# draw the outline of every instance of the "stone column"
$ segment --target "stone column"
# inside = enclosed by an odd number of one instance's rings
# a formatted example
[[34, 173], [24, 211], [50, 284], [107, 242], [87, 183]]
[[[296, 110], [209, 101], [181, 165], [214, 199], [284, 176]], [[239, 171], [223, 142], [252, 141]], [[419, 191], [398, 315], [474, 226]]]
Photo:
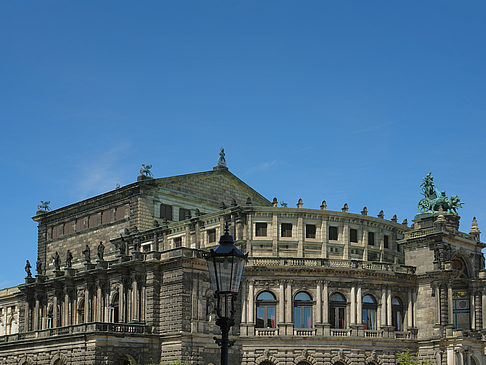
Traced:
[[328, 314], [329, 308], [329, 301], [328, 286], [329, 282], [328, 281], [324, 281], [323, 292], [322, 299], [323, 297], [322, 304], [322, 314], [323, 312], [322, 319], [323, 323], [328, 324], [329, 322], [329, 312]]
[[286, 317], [285, 322], [290, 324], [291, 322], [292, 324], [292, 284], [290, 280], [288, 281], [287, 282], [287, 287], [286, 306]]
[[119, 322], [123, 322], [122, 323], [126, 322], [125, 313], [125, 305], [126, 305], [125, 301], [124, 288], [123, 282], [122, 280], [119, 284]]
[[278, 219], [277, 214], [274, 213], [272, 219], [272, 225], [274, 234], [272, 236], [272, 253], [274, 257], [278, 256], [278, 239], [279, 235], [278, 224]]
[[412, 289], [410, 289], [408, 295], [408, 301], [407, 320], [407, 326], [408, 328], [412, 328], [414, 327], [413, 318], [413, 311], [412, 307], [413, 305], [412, 301], [413, 301]]
[[323, 258], [327, 258], [327, 246], [328, 238], [327, 225], [327, 221], [323, 219], [321, 225], [321, 239], [322, 243], [321, 252], [321, 257]]
[[475, 292], [475, 311], [476, 325], [476, 329], [478, 330], [482, 329], [483, 323], [482, 325], [483, 320], [482, 313], [482, 304], [480, 292], [476, 289]]
[[297, 240], [298, 238], [297, 255], [299, 257], [304, 257], [304, 240], [305, 230], [303, 226], [303, 219], [300, 215], [297, 219]]
[[33, 323], [33, 329], [34, 331], [39, 329], [39, 311], [40, 313], [39, 306], [39, 300], [36, 294], [35, 296], [35, 305]]
[[391, 290], [392, 289], [388, 288], [387, 293], [387, 324], [388, 326], [392, 326], [392, 301]]
[[[53, 301], [53, 317], [52, 319], [53, 327], [57, 327], [60, 325], [57, 320], [58, 318], [58, 303], [57, 296], [58, 295], [54, 294]], [[27, 324], [28, 322], [28, 304], [26, 304], [27, 306], [26, 314]]]
[[285, 294], [284, 281], [280, 281], [279, 286], [279, 323], [284, 323], [285, 321]]
[[416, 327], [416, 309], [417, 295], [415, 291], [413, 289], [412, 291], [412, 320], [414, 328]]
[[87, 287], [86, 290], [84, 292], [84, 318], [83, 322], [86, 323], [90, 321], [89, 316], [89, 292]]
[[363, 261], [368, 261], [368, 231], [367, 229], [363, 229], [362, 234], [362, 241], [364, 246], [363, 255]]
[[361, 287], [358, 287], [357, 290], [357, 299], [356, 297], [357, 305], [357, 323], [361, 325], [362, 323], [362, 292]]
[[254, 283], [251, 279], [249, 282], [248, 299], [248, 322], [250, 323], [254, 323], [256, 322], [254, 316]]
[[96, 295], [96, 321], [98, 322], [102, 322], [103, 318], [102, 301], [102, 290], [100, 284], [98, 283]]
[[247, 282], [242, 281], [241, 286], [241, 322], [242, 324], [246, 324], [248, 322], [247, 317]]
[[482, 304], [482, 319], [483, 317], [482, 325], [482, 329], [486, 329], [486, 289], [483, 289], [482, 294], [481, 292]]
[[317, 283], [316, 296], [315, 315], [315, 323], [319, 324], [322, 323], [322, 281], [318, 281]]
[[386, 293], [386, 289], [384, 286], [382, 289], [380, 317], [381, 327], [383, 327], [387, 325], [386, 319], [387, 307], [387, 303], [386, 299], [387, 299]]
[[[25, 315], [25, 330], [26, 332], [30, 330], [29, 325], [30, 314], [29, 305], [29, 301], [27, 300], [26, 299], [24, 307]], [[7, 332], [7, 328], [8, 330], [6, 319], [5, 322], [5, 334], [10, 334]], [[5, 317], [7, 314], [7, 310], [5, 307]]]
[[349, 226], [347, 223], [343, 223], [343, 233], [342, 237], [344, 245], [343, 255], [343, 259], [347, 259], [349, 258], [350, 250], [349, 228]]
[[447, 300], [448, 312], [448, 324], [452, 324], [454, 323], [453, 314], [453, 299], [452, 284], [453, 283], [449, 282], [447, 284], [447, 294], [448, 302]]
[[138, 307], [139, 309], [138, 300], [138, 293], [137, 280], [135, 279], [133, 279], [132, 284], [132, 302], [133, 306], [132, 315], [132, 319], [133, 321], [137, 321], [139, 318]]
[[252, 243], [251, 245], [252, 239], [252, 233], [253, 229], [252, 216], [253, 215], [249, 214], [247, 216], [247, 238], [246, 236], [247, 249], [250, 257], [251, 255], [252, 257]]
[[352, 286], [351, 289], [351, 304], [350, 302], [351, 308], [351, 313], [350, 324], [352, 325], [356, 324], [356, 290], [355, 286]]
[[474, 291], [470, 296], [470, 309], [471, 325], [471, 329], [474, 330], [476, 329], [476, 319], [475, 306], [475, 302]]
[[[141, 297], [141, 304], [140, 319], [141, 321], [145, 321], [146, 300], [146, 287], [144, 286], [142, 286], [140, 291]], [[196, 318], [198, 318], [197, 316], [198, 314], [196, 309], [196, 311]], [[197, 303], [196, 301], [196, 305], [197, 307]]]

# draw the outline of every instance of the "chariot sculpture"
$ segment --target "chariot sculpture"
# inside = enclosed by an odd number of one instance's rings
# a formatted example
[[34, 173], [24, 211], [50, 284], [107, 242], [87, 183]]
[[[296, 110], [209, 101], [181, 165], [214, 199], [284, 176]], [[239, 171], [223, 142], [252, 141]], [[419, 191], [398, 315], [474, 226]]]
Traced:
[[460, 198], [456, 195], [447, 198], [445, 191], [438, 192], [434, 183], [431, 173], [428, 173], [421, 184], [423, 198], [419, 201], [418, 206], [419, 211], [424, 212], [438, 212], [441, 207], [444, 212], [448, 211], [457, 214], [457, 209], [462, 207], [463, 203], [460, 202]]

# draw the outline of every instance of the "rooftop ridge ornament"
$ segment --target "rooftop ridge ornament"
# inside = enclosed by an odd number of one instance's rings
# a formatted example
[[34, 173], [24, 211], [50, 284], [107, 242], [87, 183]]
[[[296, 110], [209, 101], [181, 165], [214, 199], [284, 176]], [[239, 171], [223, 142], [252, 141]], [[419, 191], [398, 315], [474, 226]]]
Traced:
[[148, 165], [142, 164], [142, 167], [140, 169], [140, 175], [143, 176], [148, 177], [152, 177], [153, 175], [151, 171], [152, 167], [152, 165]]
[[218, 159], [217, 164], [213, 169], [227, 169], [227, 166], [225, 156], [224, 148], [222, 147], [221, 146]]
[[437, 188], [434, 183], [433, 178], [430, 171], [423, 180], [421, 184], [423, 198], [418, 202], [418, 208], [420, 212], [424, 213], [429, 211], [435, 213], [440, 211], [441, 207], [444, 212], [449, 212], [453, 213], [457, 215], [457, 209], [462, 207], [463, 203], [460, 202], [460, 198], [456, 195], [447, 198], [445, 191], [441, 191], [439, 195]]
[[50, 206], [49, 208], [50, 202], [51, 201], [43, 201], [41, 200], [39, 205], [37, 206], [37, 210], [40, 211], [45, 212], [50, 211]]

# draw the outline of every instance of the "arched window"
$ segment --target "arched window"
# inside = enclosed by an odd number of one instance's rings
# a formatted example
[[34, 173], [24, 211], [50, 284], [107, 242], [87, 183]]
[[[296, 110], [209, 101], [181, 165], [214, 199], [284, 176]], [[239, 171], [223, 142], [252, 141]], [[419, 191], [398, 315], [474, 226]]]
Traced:
[[78, 319], [78, 324], [84, 323], [85, 321], [85, 313], [84, 309], [85, 303], [84, 298], [81, 298], [78, 303], [77, 311]]
[[276, 326], [275, 316], [276, 312], [276, 298], [270, 291], [265, 291], [260, 293], [257, 297], [257, 307], [256, 312], [257, 316], [256, 321], [256, 328], [275, 328]]
[[339, 361], [333, 364], [334, 365], [345, 365], [345, 364]]
[[312, 328], [312, 308], [313, 304], [311, 296], [305, 292], [300, 292], [294, 296], [294, 328]]
[[110, 321], [118, 324], [120, 315], [119, 314], [119, 296], [118, 292], [117, 292], [113, 294], [113, 295], [110, 308], [111, 313], [110, 314]]
[[476, 361], [474, 356], [471, 356], [470, 359], [470, 364], [473, 365], [478, 365], [478, 362]]
[[396, 332], [397, 331], [403, 331], [403, 305], [401, 301], [398, 297], [394, 297], [392, 300], [392, 324]]
[[264, 361], [259, 364], [260, 365], [274, 365], [269, 361]]
[[305, 361], [302, 361], [297, 364], [298, 365], [311, 365], [309, 363]]
[[364, 329], [371, 330], [376, 330], [376, 314], [377, 306], [376, 301], [374, 297], [370, 295], [365, 295], [362, 300], [362, 324], [364, 325]]
[[335, 293], [331, 295], [329, 303], [330, 308], [329, 312], [329, 316], [331, 327], [334, 328], [342, 329], [346, 327], [345, 319], [346, 307], [346, 299], [341, 293]]

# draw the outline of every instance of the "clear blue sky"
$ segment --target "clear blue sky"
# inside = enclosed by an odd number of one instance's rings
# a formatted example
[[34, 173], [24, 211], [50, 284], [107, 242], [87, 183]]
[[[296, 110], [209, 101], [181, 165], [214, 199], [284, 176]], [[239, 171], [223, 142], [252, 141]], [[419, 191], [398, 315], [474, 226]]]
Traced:
[[480, 227], [486, 232], [485, 203], [486, 42], [485, 3], [480, 1], [151, 1], [1, 1], [0, 5], [0, 156], [2, 203], [0, 214], [0, 288], [23, 282], [25, 259], [36, 260], [36, 225], [31, 219], [40, 200], [50, 200], [54, 209], [135, 181], [141, 163], [152, 163], [154, 176], [161, 177], [207, 170], [216, 164], [220, 145], [225, 147], [230, 170], [269, 199], [276, 196], [294, 206], [301, 196], [305, 207], [317, 208], [325, 198], [329, 209], [338, 210], [347, 202], [351, 212], [359, 212], [365, 204], [373, 216], [383, 209], [388, 220], [394, 214], [411, 221], [416, 213], [421, 179], [431, 170], [440, 189], [463, 198], [461, 230], [469, 232], [472, 217], [477, 215]]

